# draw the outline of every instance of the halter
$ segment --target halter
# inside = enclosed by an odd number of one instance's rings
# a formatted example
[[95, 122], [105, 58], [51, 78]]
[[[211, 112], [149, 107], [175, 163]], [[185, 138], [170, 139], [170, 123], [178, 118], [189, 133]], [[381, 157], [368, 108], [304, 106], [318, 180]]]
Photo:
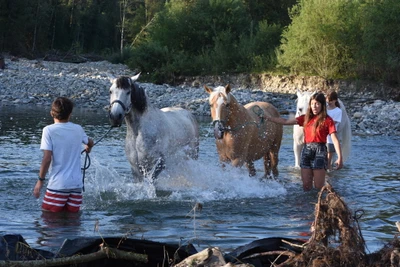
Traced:
[[[254, 124], [259, 130], [259, 136], [263, 136], [263, 132], [261, 127], [264, 123], [264, 110], [262, 109], [257, 105], [256, 105], [251, 108], [253, 113], [257, 115], [260, 119], [259, 123], [254, 122], [252, 121], [243, 123], [239, 125], [234, 128], [226, 127], [224, 126], [226, 121], [216, 120], [213, 121], [212, 124], [215, 128], [215, 123], [221, 122], [218, 126], [218, 130], [220, 131], [233, 132], [238, 131], [238, 130], [243, 128], [248, 125]], [[229, 110], [227, 118], [229, 119], [230, 112]]]
[[[217, 92], [218, 96], [217, 99], [220, 97], [224, 98], [228, 100], [226, 106], [228, 109], [227, 113], [226, 120], [213, 120], [211, 124], [215, 129], [216, 123], [219, 131], [223, 133], [224, 132], [234, 132], [244, 128], [245, 127], [252, 124], [256, 126], [258, 128], [259, 136], [265, 135], [264, 134], [262, 128], [263, 125], [265, 121], [264, 116], [264, 110], [257, 105], [253, 106], [251, 109], [252, 112], [257, 115], [257, 116], [260, 120], [258, 123], [253, 121], [247, 122], [242, 123], [242, 124], [232, 128], [229, 126], [225, 126], [231, 114], [230, 105], [230, 99], [231, 95], [229, 93], [225, 94], [221, 92]], [[211, 99], [214, 101], [210, 101], [210, 105], [212, 105], [217, 100]]]
[[118, 100], [114, 100], [109, 106], [109, 110], [111, 110], [111, 108], [114, 103], [117, 103], [121, 105], [124, 111], [125, 115], [129, 114], [131, 110], [132, 106], [132, 102], [128, 107], [127, 109], [126, 107], [123, 103], [122, 101]]
[[[226, 104], [225, 105], [227, 109], [228, 107], [227, 116], [227, 120], [213, 120], [211, 125], [215, 127], [215, 124], [219, 123], [218, 126], [218, 130], [223, 131], [230, 131], [230, 127], [226, 127], [224, 126], [229, 118], [231, 112], [229, 108], [230, 104], [229, 102]], [[229, 101], [229, 95], [226, 95], [220, 92], [218, 92], [218, 96], [217, 99], [220, 97], [227, 99]], [[215, 100], [209, 105], [211, 105], [217, 101]]]

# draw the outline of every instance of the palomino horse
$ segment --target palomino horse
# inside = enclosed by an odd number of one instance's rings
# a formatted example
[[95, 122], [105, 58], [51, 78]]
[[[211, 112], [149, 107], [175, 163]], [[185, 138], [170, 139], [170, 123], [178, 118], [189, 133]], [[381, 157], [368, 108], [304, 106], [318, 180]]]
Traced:
[[197, 122], [195, 118], [189, 111], [179, 108], [164, 108], [160, 110], [152, 105], [143, 88], [134, 82], [139, 78], [139, 74], [131, 78], [122, 76], [117, 79], [110, 77], [112, 84], [110, 91], [110, 107], [109, 114], [110, 122], [113, 127], [120, 127], [124, 119], [127, 126], [127, 131], [125, 143], [125, 149], [126, 155], [130, 163], [134, 177], [140, 181], [146, 176], [151, 176], [154, 180], [165, 166], [166, 157], [170, 158], [179, 157], [184, 158], [188, 156], [197, 160], [199, 149], [199, 134]]
[[[342, 152], [343, 162], [347, 160], [350, 154], [351, 150], [351, 123], [349, 118], [345, 107], [342, 101], [338, 99], [342, 113], [342, 118], [337, 130], [339, 140], [340, 140]], [[303, 147], [304, 143], [304, 138], [303, 127], [298, 125], [294, 125], [293, 132], [293, 148], [295, 159], [295, 167], [298, 168], [300, 167], [300, 159], [301, 151]], [[303, 92], [297, 91], [297, 100], [296, 117], [305, 114], [308, 108], [310, 99], [313, 93], [309, 92]]]
[[230, 84], [225, 87], [221, 86], [214, 89], [204, 86], [207, 93], [209, 93], [209, 103], [211, 107], [211, 114], [213, 121], [217, 150], [219, 154], [219, 160], [222, 162], [231, 162], [233, 166], [241, 167], [244, 163], [249, 171], [250, 176], [254, 176], [256, 173], [254, 166], [254, 161], [264, 157], [265, 178], [271, 175], [278, 176], [278, 156], [282, 138], [283, 130], [282, 125], [267, 122], [263, 116], [269, 116], [280, 117], [279, 113], [275, 107], [269, 103], [263, 102], [253, 102], [244, 106], [240, 105], [231, 92]]

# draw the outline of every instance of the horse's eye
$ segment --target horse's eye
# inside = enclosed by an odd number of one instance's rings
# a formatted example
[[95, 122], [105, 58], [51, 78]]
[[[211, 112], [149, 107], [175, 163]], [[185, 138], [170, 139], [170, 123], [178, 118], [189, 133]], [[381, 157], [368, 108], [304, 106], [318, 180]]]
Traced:
[[111, 89], [109, 92], [110, 96], [112, 93]]
[[131, 91], [129, 91], [128, 90], [127, 95], [130, 95], [131, 93]]

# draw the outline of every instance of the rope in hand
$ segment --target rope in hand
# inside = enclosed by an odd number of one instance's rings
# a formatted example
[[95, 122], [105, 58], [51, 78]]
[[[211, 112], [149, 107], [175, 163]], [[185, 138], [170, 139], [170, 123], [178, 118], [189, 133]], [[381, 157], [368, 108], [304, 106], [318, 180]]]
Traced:
[[[85, 158], [84, 164], [82, 168], [81, 169], [83, 173], [82, 181], [83, 183], [83, 188], [82, 186], [83, 192], [85, 192], [84, 181], [85, 177], [85, 173], [88, 168], [90, 167], [91, 163], [90, 157], [88, 152], [85, 150], [84, 149], [81, 153], [81, 154], [86, 153]], [[92, 145], [94, 146], [98, 143], [110, 132], [113, 127], [109, 127], [111, 128], [97, 141]]]

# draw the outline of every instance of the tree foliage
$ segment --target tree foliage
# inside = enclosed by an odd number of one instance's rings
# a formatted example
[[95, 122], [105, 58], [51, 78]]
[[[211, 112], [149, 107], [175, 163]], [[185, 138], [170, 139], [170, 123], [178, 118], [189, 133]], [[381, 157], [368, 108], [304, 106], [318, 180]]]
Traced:
[[316, 75], [328, 78], [363, 78], [367, 77], [377, 80], [390, 81], [397, 84], [400, 80], [400, 2], [395, 0], [359, 1], [338, 0], [334, 1], [308, 0], [301, 0], [289, 11], [293, 22], [284, 30], [278, 53], [278, 63], [293, 73], [301, 73], [311, 75]]
[[359, 26], [351, 23], [355, 8], [352, 1], [342, 0], [332, 1], [310, 0], [301, 0], [291, 11], [292, 22], [282, 34], [282, 43], [280, 47], [279, 63], [283, 66], [288, 68], [295, 73], [301, 73], [329, 78], [342, 76], [349, 68], [353, 61], [351, 50], [352, 42], [349, 42], [349, 38], [348, 31]]
[[[275, 64], [273, 51], [279, 43], [282, 27], [278, 24], [269, 25], [265, 19], [261, 21], [253, 21], [242, 0], [200, 0], [196, 1], [186, 0], [171, 0], [166, 4], [165, 9], [157, 14], [155, 21], [148, 30], [147, 37], [144, 42], [136, 45], [133, 49], [136, 56], [134, 61], [151, 76], [165, 74], [157, 78], [174, 77], [181, 75], [217, 74], [223, 72], [240, 72], [259, 71], [264, 68], [270, 67]], [[140, 56], [147, 57], [141, 52], [145, 50], [152, 55], [151, 48], [156, 49], [155, 53], [161, 50], [166, 52], [163, 57], [157, 57], [157, 74], [144, 67], [145, 61]]]
[[362, 35], [360, 45], [357, 50], [360, 75], [366, 76], [372, 78], [380, 77], [384, 81], [393, 84], [399, 84], [400, 80], [400, 1], [394, 0], [384, 0], [380, 1], [372, 1], [370, 4], [361, 6], [360, 13], [362, 16], [361, 23]]
[[125, 63], [144, 74], [140, 77], [159, 82], [168, 82], [182, 75], [198, 75], [243, 72], [280, 72], [321, 76], [327, 78], [366, 78], [398, 84], [400, 79], [400, 0], [337, 0], [333, 1], [313, 0], [128, 0], [0, 0], [0, 52], [32, 58], [45, 57], [50, 53], [73, 54], [89, 53], [106, 56], [112, 61]]

